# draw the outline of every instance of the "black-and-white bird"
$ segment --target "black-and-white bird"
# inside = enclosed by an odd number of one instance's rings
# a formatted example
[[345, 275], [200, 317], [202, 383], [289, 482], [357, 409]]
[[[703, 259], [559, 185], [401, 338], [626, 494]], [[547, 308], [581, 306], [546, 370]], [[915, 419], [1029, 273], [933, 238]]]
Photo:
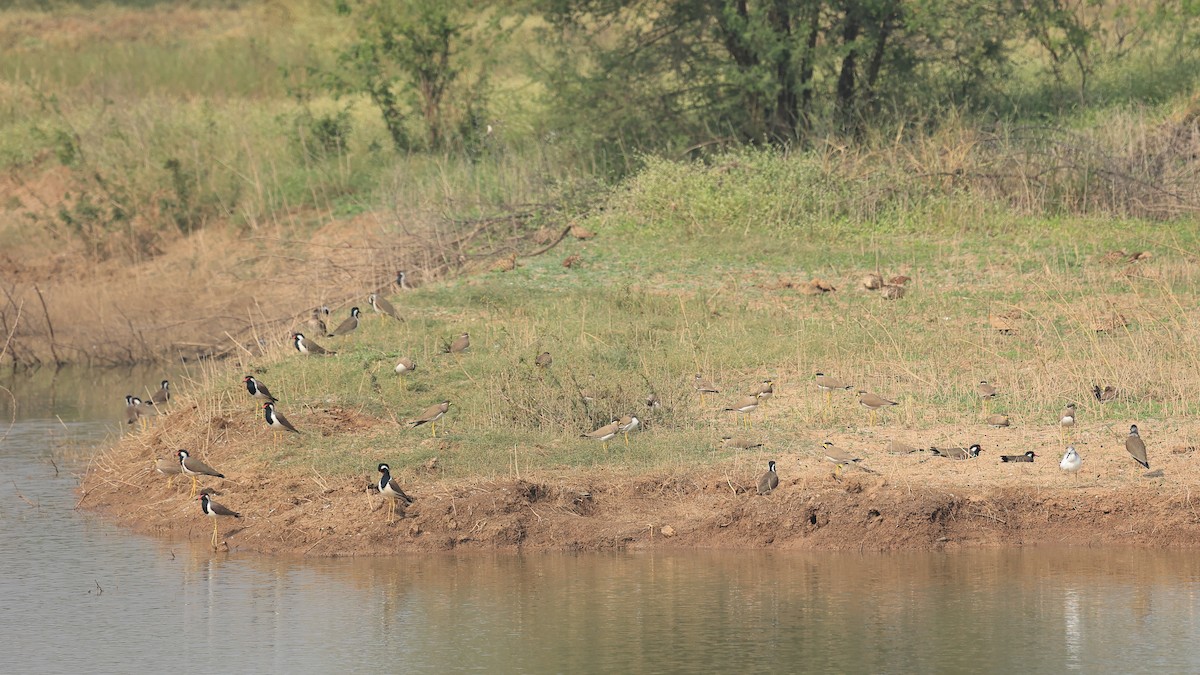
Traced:
[[1145, 468], [1149, 469], [1148, 459], [1145, 445], [1139, 433], [1138, 426], [1135, 424], [1130, 427], [1129, 434], [1125, 442], [1125, 446], [1131, 457]]
[[407, 280], [407, 276], [405, 271], [397, 271], [395, 282], [396, 286], [402, 290], [408, 290], [410, 287]]
[[1034, 451], [1028, 451], [1020, 455], [1004, 455], [1000, 456], [1000, 461], [1005, 463], [1032, 462], [1037, 455]]
[[151, 403], [155, 405], [166, 404], [170, 400], [169, 381], [165, 379], [161, 381], [160, 389], [154, 392], [151, 398]]
[[182, 473], [192, 478], [192, 489], [189, 497], [194, 497], [197, 489], [197, 480], [198, 476], [206, 475], [225, 479], [224, 475], [197, 459], [190, 457], [188, 450], [180, 449], [176, 453], [179, 458]]
[[1060, 469], [1066, 473], [1077, 475], [1082, 466], [1082, 460], [1073, 446], [1068, 446], [1063, 458], [1060, 463]]
[[136, 404], [133, 395], [126, 395], [125, 400], [127, 404], [124, 413], [124, 420], [127, 425], [130, 425], [138, 421], [140, 409], [140, 401]]
[[266, 386], [256, 380], [253, 376], [248, 375], [244, 377], [244, 381], [247, 391], [252, 397], [265, 400], [272, 403], [279, 401], [269, 391]]
[[351, 312], [349, 317], [341, 322], [336, 328], [327, 335], [327, 337], [343, 336], [357, 329], [359, 325], [359, 321], [360, 311], [358, 307], [352, 307]]
[[973, 444], [967, 448], [951, 448], [943, 449], [932, 447], [929, 449], [934, 455], [956, 460], [964, 460], [977, 458], [982, 450], [980, 444]]
[[368, 303], [376, 313], [387, 315], [397, 320], [402, 320], [397, 313], [394, 307], [385, 299], [374, 293], [368, 295]]
[[311, 340], [301, 333], [294, 333], [292, 337], [293, 339], [293, 344], [297, 351], [304, 355], [329, 355], [336, 354], [336, 351], [328, 350]]
[[213, 501], [208, 494], [202, 494], [199, 499], [201, 506], [202, 513], [207, 516], [213, 519], [214, 528], [211, 542], [213, 547], [216, 548], [218, 544], [217, 539], [218, 530], [217, 517], [225, 517], [242, 518], [241, 514]]
[[768, 469], [759, 479], [757, 487], [758, 494], [763, 495], [770, 494], [773, 490], [777, 488], [779, 481], [778, 475], [776, 471], [776, 462], [772, 459], [768, 465]]
[[264, 404], [264, 418], [268, 426], [276, 433], [284, 431], [295, 433], [300, 433], [282, 414], [275, 411], [274, 404], [269, 401]]
[[393, 521], [395, 513], [396, 502], [401, 502], [406, 506], [411, 505], [414, 500], [405, 493], [395, 479], [391, 478], [389, 466], [385, 463], [380, 463], [377, 468], [381, 475], [376, 486], [380, 494], [386, 498], [392, 501], [389, 510], [389, 523]]

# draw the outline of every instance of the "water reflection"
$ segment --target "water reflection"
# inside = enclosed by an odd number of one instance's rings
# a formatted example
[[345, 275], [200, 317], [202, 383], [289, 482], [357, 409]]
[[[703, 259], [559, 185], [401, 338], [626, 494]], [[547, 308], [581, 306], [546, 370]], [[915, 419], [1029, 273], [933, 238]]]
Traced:
[[52, 407], [39, 419], [22, 420], [11, 430], [0, 456], [0, 628], [6, 672], [170, 670], [294, 672], [352, 670], [467, 671], [512, 672], [782, 671], [895, 672], [933, 671], [1199, 671], [1197, 603], [1200, 564], [1192, 552], [1122, 550], [1048, 549], [862, 556], [764, 552], [494, 555], [418, 555], [373, 559], [299, 559], [211, 553], [206, 546], [137, 537], [73, 510], [75, 479], [88, 457], [74, 450], [109, 433], [105, 424], [58, 421]]

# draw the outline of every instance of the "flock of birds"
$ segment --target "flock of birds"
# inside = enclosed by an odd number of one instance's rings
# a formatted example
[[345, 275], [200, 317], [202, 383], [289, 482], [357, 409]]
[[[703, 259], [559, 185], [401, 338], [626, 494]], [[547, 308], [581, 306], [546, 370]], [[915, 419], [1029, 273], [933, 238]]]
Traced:
[[[172, 481], [177, 474], [192, 478], [190, 498], [196, 498], [199, 476], [226, 477], [180, 448], [170, 459], [157, 459], [153, 468]], [[280, 401], [252, 375], [246, 375], [242, 381], [250, 397], [262, 402], [263, 418], [277, 440], [280, 433], [301, 433], [275, 406]], [[147, 401], [131, 395], [126, 396], [125, 422], [130, 425], [140, 420], [144, 426], [171, 397], [169, 382], [165, 380]], [[774, 396], [774, 380], [765, 378], [759, 386], [723, 410], [735, 413], [736, 422], [751, 428], [751, 415]], [[361, 309], [352, 306], [349, 316], [332, 330], [327, 328], [328, 308], [315, 309], [305, 325], [325, 337], [342, 337], [355, 331], [361, 323]], [[387, 463], [378, 463], [379, 478], [372, 487], [391, 502], [387, 521], [392, 523], [398, 504], [411, 505], [414, 501], [392, 477]], [[620, 433], [629, 444], [628, 435], [642, 425], [637, 415], [612, 416], [609, 423], [580, 436], [606, 444]], [[862, 458], [826, 442], [822, 446], [823, 457], [834, 464], [836, 477], [847, 465], [871, 473], [876, 473], [861, 464]], [[214, 519], [212, 545], [217, 547], [219, 517], [241, 518], [241, 514], [214, 501], [206, 490], [198, 497], [202, 513]], [[412, 427], [429, 425], [432, 437], [437, 437], [437, 423], [448, 413], [451, 402], [445, 399], [426, 408], [422, 414], [407, 423]], [[291, 344], [298, 353], [307, 357], [337, 354], [298, 331], [290, 335]], [[1124, 446], [1133, 459], [1144, 468], [1150, 469], [1145, 446], [1136, 424], [1131, 426]], [[863, 389], [857, 389], [858, 403], [869, 411], [872, 427], [879, 410], [900, 404]], [[953, 460], [976, 460], [983, 450], [978, 443], [964, 448], [928, 448], [932, 455]], [[831, 406], [833, 392], [855, 390], [837, 378], [818, 372], [813, 382]], [[772, 459], [756, 484], [758, 494], [768, 495], [779, 486], [777, 463]], [[1059, 418], [1060, 440], [1067, 442], [1077, 419], [1077, 404], [1069, 403]], [[1078, 475], [1083, 461], [1074, 445], [1068, 445], [1059, 465], [1063, 472]], [[392, 304], [374, 292], [366, 299], [376, 314], [401, 320]], [[721, 390], [696, 372], [692, 384], [703, 406], [706, 396], [719, 394]], [[461, 354], [470, 348], [470, 335], [465, 332], [444, 344], [444, 353]], [[984, 380], [975, 387], [983, 406], [1000, 394], [996, 387]], [[1114, 387], [1095, 385], [1092, 394], [1101, 404], [1116, 399], [1118, 392]], [[406, 356], [398, 361], [393, 371], [401, 377], [416, 370], [417, 364]], [[1033, 462], [1038, 455], [1032, 450], [1022, 454], [1000, 456], [1000, 462]], [[722, 441], [738, 449], [750, 449], [763, 444], [728, 436]], [[989, 415], [986, 422], [993, 427], [1009, 427], [1010, 419], [1004, 414]], [[549, 352], [543, 352], [533, 359], [537, 367], [549, 368], [554, 360]], [[895, 453], [910, 453], [918, 450], [893, 441], [890, 448]], [[661, 406], [657, 395], [650, 394], [644, 404], [651, 409]], [[402, 272], [396, 283], [406, 288]]]

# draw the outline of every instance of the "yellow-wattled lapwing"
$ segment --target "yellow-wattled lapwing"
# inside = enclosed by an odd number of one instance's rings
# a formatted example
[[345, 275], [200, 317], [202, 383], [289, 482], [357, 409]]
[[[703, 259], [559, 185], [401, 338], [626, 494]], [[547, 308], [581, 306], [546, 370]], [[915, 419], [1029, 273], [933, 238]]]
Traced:
[[607, 452], [607, 442], [613, 438], [620, 431], [620, 420], [615, 420], [607, 424], [602, 426], [591, 432], [581, 434], [582, 437], [601, 442]]
[[248, 375], [244, 377], [244, 383], [249, 394], [254, 398], [264, 400], [271, 403], [275, 403], [279, 400], [272, 395], [266, 386], [256, 380], [253, 376]]
[[768, 470], [758, 479], [757, 490], [759, 495], [768, 495], [778, 487], [779, 481], [778, 475], [776, 469], [776, 462], [772, 459], [768, 464]]
[[[826, 459], [835, 465], [835, 475], [840, 473], [846, 465], [856, 465], [862, 458], [836, 447], [831, 441], [825, 441], [822, 447], [823, 453]], [[858, 467], [869, 473], [875, 473], [865, 467], [860, 466]]]
[[173, 460], [169, 458], [161, 458], [156, 461], [154, 466], [156, 471], [161, 474], [168, 477], [168, 489], [172, 485], [174, 477], [180, 475], [182, 472], [181, 464], [177, 458]]
[[628, 436], [630, 432], [638, 428], [640, 424], [640, 421], [637, 416], [628, 415], [621, 418], [618, 422], [619, 431], [623, 433], [626, 445], [628, 446]]
[[1138, 426], [1135, 424], [1130, 427], [1129, 434], [1125, 441], [1125, 446], [1131, 457], [1145, 468], [1149, 469], [1148, 459], [1146, 449], [1144, 442], [1140, 436]]
[[700, 394], [701, 404], [705, 405], [705, 394], [715, 394], [721, 392], [699, 373], [694, 374], [693, 388]]
[[759, 386], [753, 393], [759, 400], [765, 406], [769, 400], [773, 397], [774, 391], [773, 387], [774, 381], [771, 379], [764, 379]]
[[831, 393], [835, 390], [849, 390], [853, 388], [852, 385], [848, 385], [834, 377], [826, 375], [818, 371], [815, 375], [815, 382], [819, 390], [824, 392], [827, 405], [831, 404]]
[[192, 488], [189, 497], [194, 497], [197, 489], [197, 477], [203, 475], [216, 477], [224, 479], [224, 475], [197, 459], [190, 457], [187, 450], [181, 449], [176, 452], [179, 459], [182, 474], [189, 476], [192, 480]]
[[395, 479], [391, 477], [389, 466], [385, 463], [378, 464], [378, 470], [381, 474], [376, 486], [380, 494], [391, 502], [388, 511], [389, 515], [388, 522], [392, 522], [394, 518], [397, 502], [401, 502], [406, 506], [411, 505], [414, 500], [405, 493]]
[[881, 397], [873, 393], [868, 392], [864, 390], [859, 390], [858, 393], [860, 395], [859, 404], [868, 409], [870, 414], [870, 425], [874, 427], [875, 421], [876, 411], [881, 408], [895, 406], [899, 403]]
[[1069, 439], [1071, 429], [1075, 426], [1077, 419], [1076, 404], [1070, 402], [1064, 410], [1060, 418], [1060, 441], [1065, 442]]
[[391, 303], [377, 294], [373, 293], [368, 296], [368, 303], [376, 313], [385, 315], [397, 320], [402, 320]]
[[293, 339], [293, 344], [297, 351], [304, 355], [331, 355], [336, 354], [336, 351], [328, 350], [308, 338], [302, 333], [294, 333], [292, 337]]
[[352, 307], [349, 317], [341, 322], [334, 330], [328, 333], [327, 337], [343, 336], [357, 329], [360, 321], [360, 311], [358, 307]]
[[414, 428], [425, 424], [430, 424], [431, 428], [431, 436], [436, 438], [436, 427], [437, 423], [446, 413], [451, 404], [449, 400], [431, 405], [417, 418], [408, 423]]
[[217, 517], [225, 517], [242, 518], [241, 514], [215, 502], [210, 498], [208, 494], [202, 494], [199, 499], [203, 514], [213, 519], [214, 528], [211, 542], [214, 549], [218, 546], [218, 530]]
[[976, 392], [981, 402], [981, 408], [986, 412], [987, 403], [996, 397], [998, 392], [994, 386], [985, 380], [981, 380], [976, 386]]
[[730, 407], [723, 408], [726, 411], [731, 411], [735, 412], [735, 424], [738, 418], [744, 420], [747, 428], [751, 427], [749, 415], [759, 406], [759, 398], [755, 395], [749, 395], [743, 397], [739, 402]]
[[405, 375], [414, 371], [417, 369], [417, 365], [411, 358], [405, 357], [401, 357], [394, 368], [394, 372], [401, 377], [402, 388], [407, 389], [407, 385]]
[[728, 436], [723, 436], [721, 440], [722, 444], [729, 447], [740, 450], [747, 450], [765, 446], [762, 442], [740, 437]]
[[445, 349], [445, 353], [458, 354], [465, 352], [470, 346], [470, 338], [469, 333], [465, 332], [455, 338]]

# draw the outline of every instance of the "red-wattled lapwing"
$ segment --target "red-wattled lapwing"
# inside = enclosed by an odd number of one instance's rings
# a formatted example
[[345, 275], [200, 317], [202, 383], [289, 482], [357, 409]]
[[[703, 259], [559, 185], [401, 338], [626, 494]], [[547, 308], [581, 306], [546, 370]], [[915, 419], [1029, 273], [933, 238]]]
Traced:
[[410, 357], [402, 357], [394, 368], [394, 372], [401, 377], [402, 388], [407, 389], [407, 385], [405, 375], [414, 371], [417, 369], [417, 365]]
[[170, 400], [169, 381], [165, 379], [161, 381], [160, 389], [154, 392], [151, 398], [151, 403], [155, 405], [165, 405]]
[[137, 408], [137, 414], [142, 423], [143, 429], [148, 425], [150, 417], [158, 416], [153, 404], [144, 401], [137, 397], [133, 397], [132, 402]]
[[381, 495], [391, 501], [390, 505], [388, 523], [393, 522], [395, 513], [396, 501], [402, 502], [406, 506], [411, 505], [414, 500], [405, 493], [395, 479], [390, 476], [390, 469], [386, 463], [380, 463], [377, 468], [381, 475], [376, 486]]
[[203, 514], [212, 518], [214, 526], [212, 538], [211, 542], [214, 549], [218, 547], [218, 530], [217, 517], [227, 517], [242, 518], [241, 514], [215, 502], [210, 498], [208, 494], [202, 494], [199, 499]]
[[973, 444], [967, 448], [948, 448], [944, 449], [932, 447], [929, 448], [930, 452], [937, 456], [943, 457], [954, 460], [965, 460], [977, 458], [982, 451], [980, 444]]
[[470, 348], [470, 340], [469, 333], [465, 332], [455, 338], [446, 348], [445, 352], [452, 354], [460, 354]]
[[353, 307], [349, 317], [341, 322], [337, 327], [326, 336], [328, 337], [343, 336], [357, 329], [359, 325], [359, 321], [360, 311], [358, 307]]
[[124, 420], [127, 425], [131, 425], [138, 421], [139, 417], [140, 408], [139, 404], [135, 404], [133, 395], [125, 395], [126, 405], [127, 403], [124, 413]]
[[168, 482], [167, 487], [170, 488], [173, 482], [174, 477], [180, 475], [182, 471], [181, 464], [177, 459], [173, 460], [168, 458], [161, 458], [155, 461], [155, 470], [160, 474], [168, 477]]
[[182, 473], [192, 478], [192, 488], [189, 497], [195, 497], [197, 489], [197, 477], [203, 475], [212, 476], [224, 479], [224, 475], [197, 459], [190, 457], [188, 451], [181, 449], [176, 453], [179, 458]]
[[301, 354], [308, 355], [329, 355], [336, 354], [336, 351], [328, 350], [311, 340], [307, 338], [301, 333], [294, 333], [292, 337], [294, 346]]
[[720, 390], [704, 379], [700, 373], [695, 373], [693, 381], [693, 388], [700, 394], [701, 404], [705, 405], [705, 394], [714, 394], [719, 393]]
[[1027, 451], [1023, 454], [1019, 455], [1004, 455], [1000, 456], [1000, 461], [1003, 463], [1032, 463], [1038, 455], [1033, 451]]
[[776, 462], [772, 459], [768, 465], [768, 469], [759, 479], [757, 489], [759, 495], [768, 495], [778, 487], [779, 481], [778, 475], [776, 469]]
[[865, 390], [859, 390], [860, 399], [858, 403], [869, 410], [870, 418], [870, 425], [874, 427], [876, 412], [879, 408], [895, 406], [899, 403], [881, 397], [873, 393], [866, 392]]
[[740, 420], [744, 420], [746, 427], [750, 429], [751, 425], [749, 414], [758, 408], [759, 400], [756, 395], [748, 395], [743, 397], [740, 401], [732, 406], [724, 409], [726, 411], [733, 411]]
[[397, 275], [394, 282], [399, 289], [404, 290], [408, 290], [410, 287], [407, 280], [407, 276], [405, 271], [397, 271]]
[[275, 411], [273, 403], [269, 401], [264, 404], [264, 418], [267, 424], [273, 431], [274, 442], [277, 444], [278, 440], [278, 433], [282, 431], [286, 431], [299, 434], [300, 433], [282, 414]]
[[613, 438], [620, 431], [620, 420], [615, 420], [610, 423], [599, 428], [589, 433], [581, 434], [581, 437], [601, 441], [607, 452], [607, 442]]
[[376, 294], [373, 293], [368, 296], [368, 303], [376, 313], [386, 315], [398, 320], [402, 320], [390, 302]]
[[1131, 457], [1145, 468], [1149, 470], [1148, 459], [1146, 449], [1144, 442], [1140, 436], [1138, 428], [1136, 424], [1130, 426], [1129, 434], [1125, 442], [1125, 446]]
[[272, 403], [279, 401], [269, 391], [266, 386], [256, 380], [253, 376], [248, 375], [244, 377], [244, 381], [247, 391], [253, 398], [262, 399]]
[[629, 415], [621, 418], [618, 422], [618, 430], [623, 433], [625, 442], [628, 447], [628, 434], [639, 427], [641, 421], [635, 416]]
[[442, 418], [447, 411], [451, 403], [447, 400], [430, 406], [417, 418], [409, 422], [409, 426], [416, 427], [428, 423], [431, 427], [431, 436], [436, 437], [436, 424], [438, 420]]

